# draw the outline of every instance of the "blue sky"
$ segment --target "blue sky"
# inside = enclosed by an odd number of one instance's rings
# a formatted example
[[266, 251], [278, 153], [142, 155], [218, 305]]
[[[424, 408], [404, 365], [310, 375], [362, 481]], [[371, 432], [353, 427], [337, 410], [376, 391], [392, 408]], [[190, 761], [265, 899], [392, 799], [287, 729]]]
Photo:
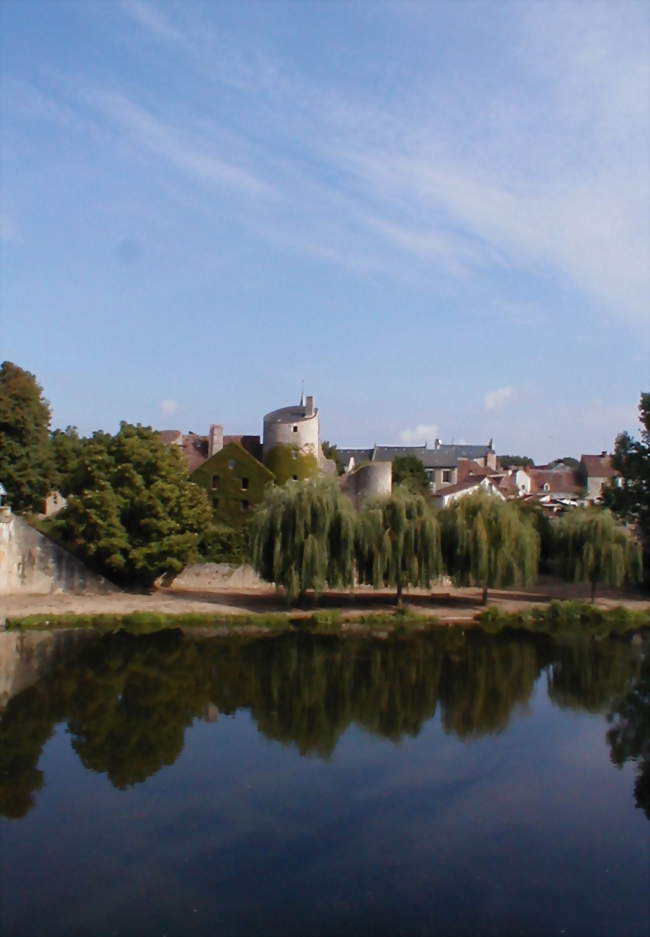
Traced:
[[2, 257], [0, 355], [35, 373], [53, 407], [53, 425], [115, 430], [121, 420], [205, 433], [210, 422], [223, 422], [226, 432], [260, 432], [263, 413], [298, 399], [302, 379], [320, 406], [323, 436], [343, 446], [433, 441], [495, 442], [496, 451], [528, 454], [539, 460], [609, 448], [621, 428], [637, 432], [638, 394], [649, 386], [649, 29], [646, 3], [460, 2], [388, 3], [347, 0], [192, 2], [6, 0], [0, 5]]

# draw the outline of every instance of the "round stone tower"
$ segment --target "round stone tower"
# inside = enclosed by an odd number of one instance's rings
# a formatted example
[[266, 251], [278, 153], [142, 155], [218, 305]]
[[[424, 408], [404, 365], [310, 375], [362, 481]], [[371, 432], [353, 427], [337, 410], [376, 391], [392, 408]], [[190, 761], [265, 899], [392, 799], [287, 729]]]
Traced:
[[297, 447], [304, 454], [313, 454], [320, 464], [323, 460], [320, 442], [320, 430], [318, 409], [314, 405], [314, 396], [307, 396], [297, 405], [277, 409], [265, 415], [263, 422], [263, 455], [265, 459], [276, 445], [288, 445]]

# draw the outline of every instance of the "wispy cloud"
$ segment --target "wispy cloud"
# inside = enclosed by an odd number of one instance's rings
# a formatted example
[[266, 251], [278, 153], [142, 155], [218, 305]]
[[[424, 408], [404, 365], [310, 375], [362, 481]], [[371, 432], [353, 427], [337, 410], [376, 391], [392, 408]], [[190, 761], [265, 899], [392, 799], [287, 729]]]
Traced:
[[484, 408], [489, 411], [499, 409], [505, 405], [512, 397], [514, 393], [514, 387], [510, 386], [506, 386], [487, 392], [484, 397]]
[[163, 13], [161, 4], [147, 3], [136, 0], [122, 0], [121, 7], [132, 19], [157, 39], [179, 43], [184, 43], [184, 36], [171, 23], [168, 17]]
[[426, 442], [431, 447], [438, 435], [438, 427], [434, 424], [419, 424], [413, 428], [406, 428], [400, 432], [400, 441], [407, 445], [421, 445]]
[[[274, 188], [252, 171], [223, 158], [215, 152], [218, 148], [218, 142], [204, 135], [200, 137], [164, 122], [142, 107], [120, 94], [94, 91], [88, 93], [88, 100], [97, 106], [127, 134], [133, 142], [178, 168], [203, 181], [217, 185], [231, 187], [256, 195], [271, 195]], [[218, 137], [218, 128], [214, 128], [214, 137]]]

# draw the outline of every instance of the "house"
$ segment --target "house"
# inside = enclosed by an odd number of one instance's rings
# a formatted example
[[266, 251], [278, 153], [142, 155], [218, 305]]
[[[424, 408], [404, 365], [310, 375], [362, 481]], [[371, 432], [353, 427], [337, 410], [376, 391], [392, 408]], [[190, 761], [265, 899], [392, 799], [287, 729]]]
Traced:
[[246, 520], [253, 508], [263, 500], [266, 487], [274, 481], [274, 474], [240, 444], [234, 441], [228, 443], [209, 457], [190, 474], [191, 481], [203, 488], [208, 494], [215, 513], [215, 518], [235, 528], [240, 527]]
[[598, 455], [582, 454], [578, 471], [583, 486], [586, 490], [586, 498], [592, 501], [599, 500], [602, 496], [603, 488], [613, 480], [620, 485], [620, 476], [612, 464], [612, 456], [603, 451]]
[[466, 445], [444, 444], [437, 438], [432, 448], [426, 443], [420, 446], [374, 446], [370, 448], [338, 448], [338, 455], [347, 473], [363, 463], [392, 462], [397, 458], [409, 456], [419, 459], [423, 463], [432, 493], [460, 482], [459, 467], [463, 461], [470, 461], [482, 469], [496, 470], [497, 464], [496, 455], [491, 441], [486, 445]]
[[464, 481], [454, 485], [448, 486], [433, 494], [432, 499], [433, 505], [438, 509], [446, 507], [451, 503], [478, 491], [483, 491], [488, 494], [498, 497], [502, 500], [506, 500], [505, 496], [491, 478], [485, 476]]

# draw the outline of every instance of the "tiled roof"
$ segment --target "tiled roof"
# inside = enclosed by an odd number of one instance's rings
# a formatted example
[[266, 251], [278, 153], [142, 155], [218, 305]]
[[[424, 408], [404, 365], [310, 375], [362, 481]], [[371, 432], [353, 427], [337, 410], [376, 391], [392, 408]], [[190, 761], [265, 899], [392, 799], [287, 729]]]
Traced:
[[583, 454], [581, 457], [581, 463], [588, 477], [607, 478], [616, 476], [617, 473], [612, 464], [612, 459], [611, 455], [599, 455]]
[[458, 462], [458, 480], [461, 481], [467, 480], [474, 476], [485, 477], [492, 474], [490, 469], [483, 466], [471, 459], [460, 459]]
[[182, 454], [190, 474], [204, 462], [205, 462], [208, 456], [208, 440], [207, 436], [201, 436], [191, 433], [183, 436]]
[[526, 471], [531, 480], [531, 494], [542, 492], [553, 494], [567, 493], [578, 494], [582, 487], [577, 472], [564, 470], [546, 469], [527, 467]]
[[162, 442], [166, 444], [171, 444], [180, 441], [182, 435], [179, 430], [164, 430], [162, 431], [158, 431], [158, 434]]

